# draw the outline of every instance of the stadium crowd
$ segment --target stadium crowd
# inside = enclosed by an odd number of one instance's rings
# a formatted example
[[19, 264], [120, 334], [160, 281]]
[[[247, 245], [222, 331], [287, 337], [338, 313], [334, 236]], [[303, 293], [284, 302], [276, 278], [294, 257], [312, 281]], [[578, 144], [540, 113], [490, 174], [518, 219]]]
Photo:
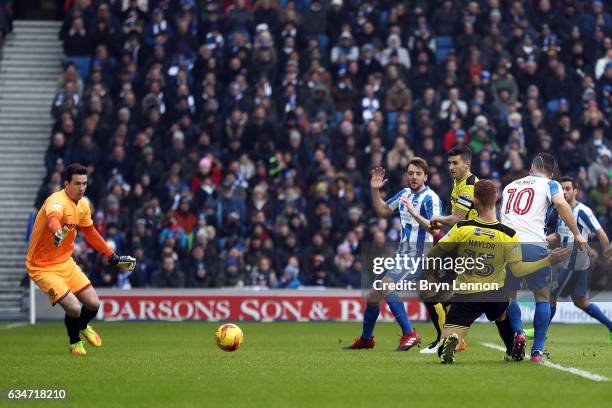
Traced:
[[215, 1], [173, 0], [73, 1], [67, 1], [67, 13], [60, 35], [67, 55], [52, 110], [55, 123], [45, 161], [48, 172], [37, 199], [37, 208], [49, 194], [62, 188], [62, 171], [68, 163], [79, 162], [91, 171], [87, 195], [95, 206], [94, 224], [119, 253], [133, 253], [140, 263], [134, 273], [114, 273], [82, 242], [75, 247], [75, 257], [96, 287], [209, 287], [255, 285], [273, 288], [296, 288], [301, 286], [360, 287], [360, 241], [397, 241], [400, 233], [399, 218], [384, 220], [374, 217], [369, 198], [369, 169], [381, 165], [388, 171], [387, 197], [402, 188], [407, 161], [416, 154], [427, 159], [431, 166], [428, 183], [447, 204], [452, 186], [444, 153], [457, 143], [469, 144], [474, 153], [472, 169], [479, 177], [492, 179], [500, 186], [527, 174], [529, 161], [539, 151], [551, 152], [558, 160], [561, 174], [575, 175], [581, 187], [580, 199], [591, 205], [607, 232], [612, 225], [610, 124], [612, 120], [612, 14], [602, 1], [547, 0], [523, 1], [257, 0]]

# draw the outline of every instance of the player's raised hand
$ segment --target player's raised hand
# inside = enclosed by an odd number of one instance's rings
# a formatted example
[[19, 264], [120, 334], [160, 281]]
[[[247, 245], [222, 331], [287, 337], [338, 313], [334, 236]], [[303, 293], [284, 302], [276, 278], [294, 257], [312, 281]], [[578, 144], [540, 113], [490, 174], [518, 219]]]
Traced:
[[111, 265], [117, 266], [120, 270], [127, 270], [131, 271], [135, 269], [136, 265], [136, 259], [131, 256], [119, 256], [114, 254], [109, 257], [107, 261]]
[[60, 247], [63, 240], [67, 237], [68, 233], [68, 228], [69, 227], [65, 226], [62, 228], [57, 230], [54, 234], [54, 244], [56, 247]]
[[571, 255], [572, 251], [573, 250], [569, 247], [565, 247], [561, 248], [557, 248], [552, 251], [549, 255], [549, 260], [551, 264], [552, 265], [560, 263], [566, 260]]
[[371, 172], [371, 180], [370, 184], [372, 189], [380, 189], [385, 185], [388, 180], [384, 178], [385, 174], [385, 169], [382, 167], [375, 167]]

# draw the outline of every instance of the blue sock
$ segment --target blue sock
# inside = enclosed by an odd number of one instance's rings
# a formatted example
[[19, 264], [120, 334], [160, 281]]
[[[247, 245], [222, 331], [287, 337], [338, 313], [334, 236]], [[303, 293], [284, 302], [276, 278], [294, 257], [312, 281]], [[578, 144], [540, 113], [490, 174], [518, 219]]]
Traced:
[[516, 299], [512, 299], [508, 307], [507, 311], [507, 315], [512, 328], [515, 333], [524, 333], [521, 320], [521, 312], [520, 308]]
[[414, 331], [411, 325], [405, 308], [403, 303], [397, 294], [398, 293], [392, 293], [385, 297], [390, 309], [395, 317], [402, 330], [403, 335]]
[[609, 331], [612, 331], [612, 322], [602, 311], [596, 304], [590, 304], [584, 311], [590, 316], [597, 320], [608, 328]]
[[547, 332], [550, 321], [551, 309], [550, 305], [548, 301], [537, 301], [534, 316], [534, 339], [532, 347], [532, 351], [535, 350], [544, 351], [544, 345]]
[[556, 305], [554, 306], [551, 305], [550, 319], [549, 323], [552, 322], [553, 319], [556, 312]]
[[363, 326], [361, 338], [365, 339], [369, 339], [373, 337], [373, 333], [375, 324], [380, 312], [380, 307], [379, 303], [374, 306], [367, 304], [364, 314]]

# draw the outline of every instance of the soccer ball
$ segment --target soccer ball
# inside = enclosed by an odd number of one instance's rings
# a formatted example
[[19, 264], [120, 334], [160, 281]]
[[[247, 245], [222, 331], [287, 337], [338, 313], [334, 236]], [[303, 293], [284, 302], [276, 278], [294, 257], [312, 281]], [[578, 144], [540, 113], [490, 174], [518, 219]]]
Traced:
[[235, 324], [228, 323], [220, 326], [217, 330], [215, 334], [215, 339], [218, 347], [222, 350], [228, 352], [234, 351], [238, 349], [243, 344], [244, 336], [242, 330]]

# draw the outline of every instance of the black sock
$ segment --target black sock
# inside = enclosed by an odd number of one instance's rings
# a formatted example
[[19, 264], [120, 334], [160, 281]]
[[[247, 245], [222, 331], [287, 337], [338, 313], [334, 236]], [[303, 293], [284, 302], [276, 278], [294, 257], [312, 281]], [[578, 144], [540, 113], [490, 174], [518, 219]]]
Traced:
[[435, 328], [437, 333], [436, 342], [439, 342], [441, 338], [441, 332], [440, 321], [444, 322], [445, 316], [438, 315], [438, 311], [443, 309], [439, 307], [437, 309], [436, 306], [440, 302], [424, 302], [429, 314], [431, 320]]
[[78, 318], [72, 318], [66, 314], [64, 320], [70, 342], [71, 345], [80, 341], [78, 322]]
[[514, 332], [508, 318], [507, 318], [500, 322], [498, 321], [495, 322], [498, 329], [499, 334], [504, 343], [506, 347], [507, 351], [506, 350], [507, 355], [511, 355], [512, 350], [514, 341]]
[[95, 310], [90, 310], [88, 309], [83, 305], [82, 304], [81, 313], [78, 319], [78, 326], [79, 330], [82, 330], [86, 328], [88, 323], [96, 316], [98, 312], [98, 308]]

